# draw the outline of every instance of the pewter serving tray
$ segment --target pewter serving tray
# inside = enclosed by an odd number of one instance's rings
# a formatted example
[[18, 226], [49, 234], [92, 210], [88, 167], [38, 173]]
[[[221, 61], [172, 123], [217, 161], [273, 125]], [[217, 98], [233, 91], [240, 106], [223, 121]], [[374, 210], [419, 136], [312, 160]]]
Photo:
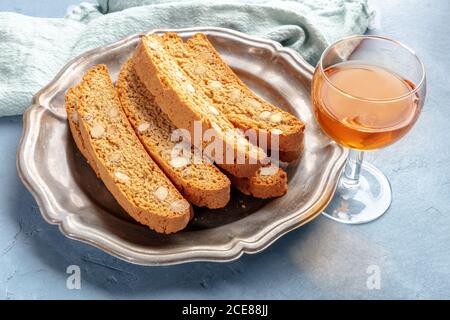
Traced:
[[72, 139], [67, 123], [64, 102], [64, 95], [67, 89], [76, 84], [91, 66], [101, 63], [106, 64], [115, 80], [121, 65], [130, 57], [142, 34], [134, 35], [115, 43], [86, 52], [66, 65], [53, 81], [34, 96], [33, 103], [24, 114], [24, 131], [17, 153], [17, 166], [19, 175], [36, 200], [44, 219], [50, 223], [58, 225], [62, 233], [68, 237], [94, 245], [108, 253], [130, 262], [145, 265], [165, 265], [196, 261], [228, 261], [239, 258], [243, 253], [256, 253], [267, 247], [281, 236], [313, 219], [322, 211], [332, 197], [346, 154], [342, 148], [324, 136], [314, 121], [310, 108], [309, 87], [313, 70], [297, 53], [272, 41], [260, 39], [234, 31], [218, 28], [192, 28], [175, 30], [156, 30], [151, 32], [177, 31], [182, 37], [187, 38], [198, 32], [205, 33], [224, 59], [250, 88], [265, 99], [298, 116], [306, 122], [305, 152], [301, 160], [291, 163], [287, 169], [289, 177], [289, 192], [282, 197], [272, 200], [257, 200], [232, 190], [232, 199], [226, 208], [218, 210], [195, 208], [195, 218], [185, 230], [171, 235], [158, 234], [134, 222], [119, 206], [79, 153]]

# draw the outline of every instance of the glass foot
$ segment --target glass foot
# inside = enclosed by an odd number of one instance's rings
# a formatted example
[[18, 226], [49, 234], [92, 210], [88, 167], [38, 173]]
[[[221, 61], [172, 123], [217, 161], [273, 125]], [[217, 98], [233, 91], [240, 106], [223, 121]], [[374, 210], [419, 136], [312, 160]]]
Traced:
[[338, 222], [349, 224], [360, 224], [372, 221], [380, 217], [387, 211], [390, 206], [392, 198], [390, 183], [383, 173], [371, 164], [363, 162], [361, 168], [359, 179], [356, 183], [347, 179], [342, 175], [333, 198], [328, 206], [324, 211], [324, 215]]

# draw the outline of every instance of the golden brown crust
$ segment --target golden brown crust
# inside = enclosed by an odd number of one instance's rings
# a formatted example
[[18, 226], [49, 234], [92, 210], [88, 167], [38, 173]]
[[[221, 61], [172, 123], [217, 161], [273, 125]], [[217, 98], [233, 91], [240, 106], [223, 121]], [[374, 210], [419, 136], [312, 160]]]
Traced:
[[[205, 68], [204, 74], [199, 75], [192, 71], [190, 75], [205, 91], [207, 95], [212, 97], [218, 106], [222, 106], [222, 110], [230, 121], [236, 126], [244, 130], [253, 129], [258, 132], [269, 133], [268, 142], [270, 149], [270, 134], [273, 129], [280, 130], [279, 139], [279, 148], [282, 160], [283, 161], [293, 160], [293, 156], [300, 156], [303, 143], [305, 126], [303, 122], [291, 114], [276, 107], [259, 97], [249, 89], [223, 60], [204, 34], [200, 33], [196, 34], [184, 44], [181, 39], [174, 33], [166, 33], [165, 36], [168, 40], [174, 43], [178, 42], [184, 53], [181, 63], [185, 62], [187, 68], [192, 68], [196, 64]], [[209, 81], [216, 81], [223, 85], [223, 90], [212, 90], [209, 86], [200, 85]], [[258, 108], [249, 107], [246, 101], [256, 101]], [[239, 98], [233, 101], [233, 90], [239, 91]], [[273, 115], [279, 116], [276, 122], [271, 121]], [[261, 117], [264, 113], [265, 117]], [[283, 155], [287, 155], [286, 159]]]
[[[184, 89], [191, 84], [189, 80], [178, 80], [173, 78], [174, 76], [168, 74], [174, 71], [182, 73], [176, 62], [164, 49], [159, 36], [155, 35], [149, 35], [142, 38], [136, 50], [132, 59], [134, 68], [140, 79], [151, 93], [154, 95], [157, 103], [163, 111], [177, 127], [187, 129], [193, 137], [194, 135], [194, 121], [201, 122], [202, 132], [213, 127], [213, 123], [217, 125], [223, 126], [223, 130], [234, 129], [234, 127], [224, 116], [219, 114], [215, 118], [202, 110], [207, 106], [214, 104], [209, 98], [200, 92], [195, 92], [190, 94]], [[222, 168], [235, 176], [242, 177], [249, 177], [256, 173], [260, 167], [266, 156], [262, 150], [246, 143], [246, 148], [256, 148], [258, 156], [254, 157], [245, 150], [245, 163], [239, 164], [235, 161], [231, 164], [217, 164]], [[228, 145], [225, 141], [224, 135], [220, 132], [216, 130], [221, 140], [226, 146], [223, 150], [232, 149], [235, 158], [237, 154], [236, 144]], [[151, 45], [156, 46], [156, 49], [150, 47]], [[183, 78], [188, 75], [182, 74]], [[157, 59], [164, 59], [160, 61]]]
[[304, 149], [304, 142], [302, 142], [302, 144], [300, 146], [297, 150], [287, 151], [279, 151], [279, 160], [283, 161], [284, 162], [291, 162], [296, 160], [300, 158], [303, 153]]
[[258, 173], [254, 176], [250, 178], [241, 178], [231, 177], [232, 182], [235, 187], [244, 194], [253, 196], [257, 198], [267, 199], [268, 198], [280, 197], [286, 193], [288, 189], [287, 180], [287, 176], [286, 172], [282, 169], [278, 167], [278, 171], [274, 174], [265, 176]]
[[76, 111], [76, 107], [78, 91], [78, 87], [73, 87], [66, 92], [65, 99], [66, 110], [69, 127], [76, 145], [81, 153], [99, 178], [98, 170], [95, 163], [94, 159], [92, 157], [87, 151], [84, 145], [81, 135], [78, 123], [78, 114]]
[[[100, 177], [107, 188], [119, 203], [134, 219], [158, 232], [165, 233], [172, 233], [185, 228], [192, 215], [192, 208], [171, 183], [164, 174], [151, 159], [137, 138], [122, 109], [116, 92], [110, 78], [106, 65], [96, 65], [87, 72], [79, 86], [80, 93], [77, 106], [79, 127], [83, 143], [88, 155], [92, 155]], [[161, 187], [168, 193], [168, 197], [159, 202], [152, 190]], [[109, 160], [113, 154], [120, 154], [120, 160], [118, 164]], [[112, 107], [114, 111], [113, 121], [111, 113], [107, 113]]]
[[[177, 187], [180, 192], [193, 204], [197, 206], [205, 206], [209, 208], [222, 208], [227, 204], [230, 198], [230, 180], [213, 165], [205, 162], [197, 163], [190, 163], [184, 166], [177, 168], [170, 164], [171, 157], [170, 152], [175, 148], [175, 142], [171, 142], [171, 133], [177, 129], [161, 110], [150, 93], [140, 81], [129, 60], [121, 69], [116, 85], [117, 90], [124, 110], [137, 135], [148, 152], [153, 159]], [[191, 161], [193, 156], [191, 152]]]

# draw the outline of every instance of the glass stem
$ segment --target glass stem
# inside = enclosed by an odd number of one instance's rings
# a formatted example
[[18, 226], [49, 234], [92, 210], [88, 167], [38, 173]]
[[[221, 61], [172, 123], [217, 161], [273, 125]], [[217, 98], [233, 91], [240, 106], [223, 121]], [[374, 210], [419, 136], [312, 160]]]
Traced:
[[343, 174], [344, 183], [351, 186], [353, 185], [357, 185], [359, 181], [359, 178], [362, 164], [364, 155], [364, 152], [352, 149], [350, 149], [349, 153], [344, 170], [344, 176]]

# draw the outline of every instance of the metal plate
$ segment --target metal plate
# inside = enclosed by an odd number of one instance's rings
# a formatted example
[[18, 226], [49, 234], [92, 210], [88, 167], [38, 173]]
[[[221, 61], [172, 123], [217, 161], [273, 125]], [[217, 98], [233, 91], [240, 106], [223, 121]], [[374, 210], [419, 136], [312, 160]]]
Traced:
[[92, 50], [71, 61], [56, 77], [52, 82], [35, 95], [32, 106], [24, 113], [24, 132], [18, 149], [17, 166], [19, 175], [36, 200], [46, 221], [58, 225], [62, 233], [71, 238], [92, 244], [108, 253], [130, 262], [145, 265], [164, 265], [195, 261], [229, 261], [240, 257], [244, 252], [253, 253], [261, 251], [283, 235], [316, 217], [331, 199], [346, 156], [345, 150], [327, 138], [316, 125], [309, 107], [309, 87], [313, 70], [297, 53], [272, 41], [255, 38], [238, 32], [220, 28], [192, 28], [175, 30], [156, 30], [152, 32], [176, 31], [185, 39], [197, 32], [204, 32], [225, 60], [246, 83], [260, 96], [298, 116], [306, 122], [305, 152], [301, 160], [293, 163], [287, 169], [289, 177], [289, 191], [285, 196], [269, 201], [256, 200], [233, 191], [232, 200], [226, 208], [219, 210], [196, 209], [196, 217], [184, 231], [170, 235], [158, 234], [134, 222], [118, 205], [78, 152], [68, 129], [64, 104], [64, 95], [67, 89], [77, 83], [85, 72], [93, 65], [103, 63], [109, 67], [112, 76], [115, 80], [120, 67], [132, 53], [143, 33], [131, 36], [118, 42]]

